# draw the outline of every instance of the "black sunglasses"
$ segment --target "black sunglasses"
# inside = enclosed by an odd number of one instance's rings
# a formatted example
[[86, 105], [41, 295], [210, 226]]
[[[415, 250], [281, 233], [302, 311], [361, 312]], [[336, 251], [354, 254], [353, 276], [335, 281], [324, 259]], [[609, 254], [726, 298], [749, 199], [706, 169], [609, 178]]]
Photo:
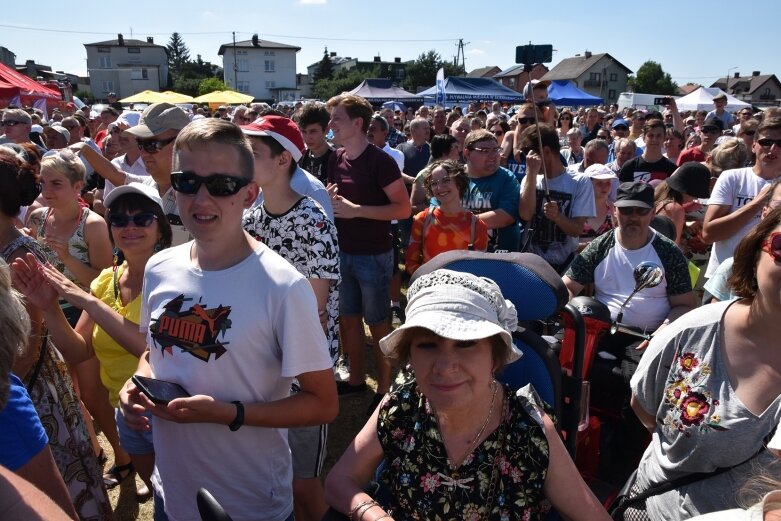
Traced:
[[152, 212], [142, 212], [132, 215], [117, 213], [109, 213], [108, 218], [109, 223], [112, 227], [121, 228], [127, 227], [132, 222], [135, 227], [145, 228], [151, 225], [157, 218]]
[[186, 195], [195, 195], [199, 190], [201, 185], [205, 185], [209, 194], [215, 197], [223, 197], [235, 195], [244, 187], [248, 185], [251, 180], [227, 174], [216, 173], [206, 176], [200, 176], [192, 172], [180, 172], [171, 173], [171, 186], [177, 191]]
[[721, 133], [721, 130], [716, 127], [705, 127], [700, 130], [704, 134], [717, 134]]
[[11, 127], [22, 124], [25, 122], [14, 120], [4, 120], [0, 122], [1, 126], [7, 126]]
[[174, 141], [177, 137], [172, 137], [172, 138], [160, 140], [137, 140], [137, 145], [139, 150], [144, 151], [151, 154], [155, 154], [161, 150], [166, 146]]
[[765, 137], [767, 138], [761, 138], [755, 141], [761, 146], [767, 148], [769, 148], [774, 144], [779, 147], [781, 147], [781, 139], [775, 139], [769, 138]]
[[618, 207], [618, 210], [621, 215], [628, 216], [635, 214], [639, 216], [647, 216], [651, 212], [651, 208], [635, 207]]
[[517, 118], [516, 121], [520, 124], [528, 124], [534, 122], [534, 118], [532, 117], [525, 117], [521, 118]]

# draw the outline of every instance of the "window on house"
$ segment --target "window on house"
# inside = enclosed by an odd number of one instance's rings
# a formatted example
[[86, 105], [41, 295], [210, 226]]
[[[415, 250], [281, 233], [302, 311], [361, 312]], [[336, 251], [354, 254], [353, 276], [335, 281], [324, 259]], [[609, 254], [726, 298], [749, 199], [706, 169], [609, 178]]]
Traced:
[[265, 85], [267, 89], [275, 88], [276, 86], [276, 85], [275, 81], [267, 81], [266, 80]]
[[265, 60], [265, 66], [264, 71], [267, 72], [275, 72], [275, 64], [274, 60]]
[[147, 80], [148, 78], [148, 71], [145, 67], [141, 69], [132, 69], [131, 72], [131, 79], [134, 80]]
[[236, 53], [238, 55], [247, 55], [248, 53], [248, 51], [246, 50], [237, 50]]
[[770, 88], [768, 87], [767, 86], [764, 90], [763, 95], [768, 96], [770, 96], [771, 92]]
[[128, 47], [126, 51], [130, 54], [140, 54], [140, 48], [138, 47]]
[[111, 57], [109, 56], [101, 56], [99, 60], [99, 68], [109, 69], [112, 67], [111, 62]]
[[608, 98], [611, 100], [615, 100], [616, 98], [616, 91], [614, 90], [609, 90], [608, 93]]
[[98, 52], [101, 53], [110, 53], [111, 51], [110, 47], [98, 47]]
[[248, 72], [249, 70], [248, 60], [246, 59], [241, 59], [237, 60], [237, 70], [240, 72]]
[[395, 78], [398, 80], [403, 80], [405, 76], [405, 70], [401, 68], [395, 70]]
[[103, 92], [105, 93], [114, 92], [114, 82], [112, 81], [103, 81]]
[[600, 81], [601, 79], [601, 73], [593, 72], [591, 72], [589, 76], [589, 79], [595, 81]]
[[245, 80], [239, 80], [237, 83], [237, 90], [242, 93], [249, 93], [250, 89], [250, 82]]
[[508, 78], [508, 87], [513, 88], [516, 86], [516, 78], [512, 77], [510, 78]]
[[267, 56], [275, 56], [275, 51], [271, 50], [273, 51], [264, 51], [264, 55]]
[[617, 81], [617, 73], [610, 73], [609, 80], [610, 81], [612, 82]]

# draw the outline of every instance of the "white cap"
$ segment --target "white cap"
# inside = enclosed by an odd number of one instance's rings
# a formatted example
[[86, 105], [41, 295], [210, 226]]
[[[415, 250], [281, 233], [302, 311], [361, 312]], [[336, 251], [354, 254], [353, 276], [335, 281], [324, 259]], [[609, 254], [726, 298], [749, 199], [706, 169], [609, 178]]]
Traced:
[[141, 183], [133, 182], [131, 183], [114, 188], [104, 200], [103, 203], [106, 208], [110, 207], [113, 202], [120, 196], [130, 193], [138, 193], [150, 199], [163, 208], [162, 200], [158, 193], [157, 189], [152, 186]]

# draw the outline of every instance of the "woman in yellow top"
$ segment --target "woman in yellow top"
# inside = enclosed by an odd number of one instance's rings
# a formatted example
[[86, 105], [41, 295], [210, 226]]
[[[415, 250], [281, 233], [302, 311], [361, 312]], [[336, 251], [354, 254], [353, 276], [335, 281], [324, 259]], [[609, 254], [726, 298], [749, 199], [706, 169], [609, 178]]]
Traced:
[[[49, 264], [42, 265], [31, 255], [13, 262], [14, 280], [29, 302], [42, 310], [51, 337], [68, 363], [77, 364], [96, 357], [100, 364], [100, 378], [107, 390], [111, 406], [116, 409], [119, 390], [135, 371], [139, 357], [146, 351], [146, 340], [139, 332], [142, 282], [146, 263], [155, 252], [170, 245], [172, 233], [156, 189], [135, 182], [114, 189], [105, 200], [109, 230], [115, 249], [114, 267], [104, 269], [92, 283], [89, 295]], [[115, 453], [115, 464], [111, 471], [116, 484], [133, 475], [135, 468], [148, 487], [155, 460], [150, 432], [142, 433], [126, 429], [121, 415], [116, 415], [116, 424], [101, 426]], [[58, 303], [60, 298], [85, 311], [74, 328], [70, 327]], [[148, 492], [138, 494], [146, 497]]]

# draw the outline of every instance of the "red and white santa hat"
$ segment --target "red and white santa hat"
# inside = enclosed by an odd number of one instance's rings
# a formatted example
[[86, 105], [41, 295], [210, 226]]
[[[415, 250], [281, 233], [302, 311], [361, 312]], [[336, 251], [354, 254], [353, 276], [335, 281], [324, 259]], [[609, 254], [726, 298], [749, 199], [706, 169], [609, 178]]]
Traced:
[[249, 136], [265, 136], [272, 137], [292, 155], [294, 161], [298, 162], [303, 155], [304, 147], [304, 141], [299, 127], [290, 119], [285, 117], [273, 115], [267, 115], [259, 118], [250, 124], [241, 126], [242, 131]]

